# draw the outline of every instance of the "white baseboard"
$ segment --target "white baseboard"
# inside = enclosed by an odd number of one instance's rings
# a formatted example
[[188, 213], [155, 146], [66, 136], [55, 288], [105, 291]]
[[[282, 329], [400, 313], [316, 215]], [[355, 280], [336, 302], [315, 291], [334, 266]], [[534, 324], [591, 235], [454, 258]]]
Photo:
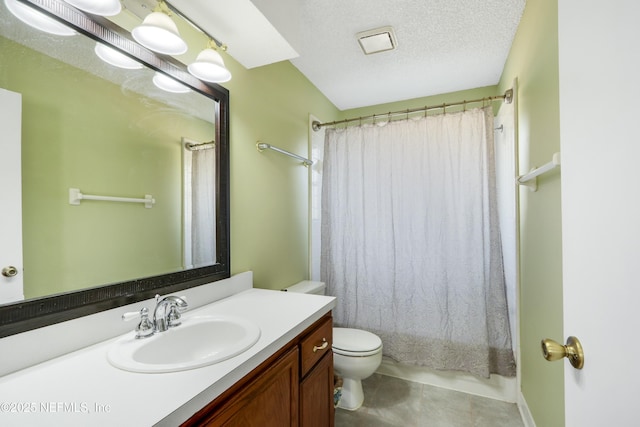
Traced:
[[517, 404], [525, 427], [536, 427], [536, 425], [525, 399], [522, 393], [520, 391], [519, 394]]
[[518, 392], [517, 385], [516, 377], [505, 377], [498, 375], [493, 375], [488, 379], [479, 378], [466, 373], [451, 371], [435, 371], [427, 368], [416, 366], [400, 364], [384, 356], [381, 366], [378, 368], [377, 373], [419, 383], [431, 385], [512, 403], [520, 403], [519, 395], [523, 396]]

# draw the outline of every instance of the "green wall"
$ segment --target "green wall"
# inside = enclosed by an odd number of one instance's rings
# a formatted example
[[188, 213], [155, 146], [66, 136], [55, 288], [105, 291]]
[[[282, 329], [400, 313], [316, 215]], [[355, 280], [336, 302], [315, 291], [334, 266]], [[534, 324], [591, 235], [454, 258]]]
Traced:
[[[342, 111], [341, 115], [341, 119], [360, 117], [388, 112], [402, 111], [408, 109], [415, 109], [427, 106], [433, 106], [440, 105], [444, 103], [457, 103], [464, 100], [474, 100], [503, 94], [498, 91], [496, 86], [485, 87], [472, 89], [407, 100]], [[461, 109], [464, 107], [449, 107], [446, 112], [453, 112]], [[469, 104], [468, 108], [481, 107], [481, 103]], [[401, 120], [406, 116], [395, 116]], [[379, 120], [386, 120], [383, 114]], [[436, 113], [443, 111], [439, 109], [433, 111]]]
[[[232, 80], [221, 85], [230, 90], [231, 256], [232, 274], [253, 270], [255, 287], [271, 289], [280, 289], [308, 278], [309, 238], [309, 170], [293, 159], [272, 151], [258, 152], [255, 144], [259, 140], [305, 157], [309, 157], [309, 114], [314, 115], [324, 121], [335, 120], [340, 112], [288, 60], [248, 70], [224, 52], [220, 53], [232, 75]], [[193, 61], [201, 49], [208, 47], [206, 38], [180, 19], [175, 20], [180, 32], [189, 45], [189, 51], [176, 58], [186, 64]], [[115, 19], [122, 28], [131, 29], [138, 21], [122, 13]]]
[[[521, 187], [519, 228], [520, 240], [520, 332], [522, 392], [537, 426], [564, 426], [564, 383], [563, 376], [564, 362], [545, 362], [541, 352], [540, 341], [547, 337], [563, 342], [563, 312], [561, 238], [560, 174], [554, 173], [539, 177], [537, 193]], [[533, 167], [549, 162], [553, 153], [560, 151], [557, 0], [528, 0], [499, 85], [502, 90], [512, 86], [514, 78], [518, 79], [518, 144], [520, 173], [526, 173]]]
[[257, 152], [256, 145], [258, 140], [309, 158], [308, 122], [310, 113], [324, 121], [336, 120], [339, 111], [288, 61], [247, 70], [225, 55], [225, 61], [233, 76], [232, 80], [224, 85], [230, 90], [231, 206], [231, 259], [232, 273], [253, 270], [255, 287], [279, 289], [308, 278], [309, 237], [309, 170], [296, 160], [272, 151]]

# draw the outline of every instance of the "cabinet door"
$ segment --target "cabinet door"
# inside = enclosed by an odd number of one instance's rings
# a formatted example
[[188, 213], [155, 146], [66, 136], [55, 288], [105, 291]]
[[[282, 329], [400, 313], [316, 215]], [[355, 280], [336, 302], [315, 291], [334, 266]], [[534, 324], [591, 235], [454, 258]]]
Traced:
[[312, 332], [308, 334], [301, 340], [300, 346], [301, 370], [300, 375], [303, 379], [313, 367], [326, 353], [331, 352], [332, 344], [332, 318], [328, 316], [325, 320], [317, 322], [314, 326], [318, 326]]
[[209, 426], [272, 427], [297, 426], [298, 416], [298, 349], [294, 348], [262, 373], [258, 378], [244, 388], [230, 401], [211, 416], [204, 425]]
[[309, 373], [300, 385], [300, 423], [301, 427], [334, 427], [334, 417], [333, 394], [334, 390], [333, 363], [333, 354], [330, 349], [313, 369]]

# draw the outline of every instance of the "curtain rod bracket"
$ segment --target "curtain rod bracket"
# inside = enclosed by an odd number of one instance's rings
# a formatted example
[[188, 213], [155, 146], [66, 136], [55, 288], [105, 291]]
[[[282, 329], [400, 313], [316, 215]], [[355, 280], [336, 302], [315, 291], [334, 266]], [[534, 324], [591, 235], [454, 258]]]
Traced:
[[513, 101], [513, 89], [509, 89], [505, 92], [504, 97], [504, 103], [509, 104], [511, 104]]

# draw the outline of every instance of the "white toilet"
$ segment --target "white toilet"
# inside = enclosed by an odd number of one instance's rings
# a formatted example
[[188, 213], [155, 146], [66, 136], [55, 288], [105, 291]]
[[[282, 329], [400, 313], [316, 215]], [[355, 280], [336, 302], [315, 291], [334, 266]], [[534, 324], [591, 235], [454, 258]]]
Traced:
[[[364, 398], [361, 380], [365, 379], [372, 375], [380, 365], [382, 360], [382, 341], [376, 334], [359, 329], [334, 327], [333, 332], [333, 339], [332, 348], [334, 355], [334, 371], [343, 378], [342, 396], [338, 405], [341, 409], [356, 410], [362, 405]], [[304, 281], [285, 289], [289, 292], [293, 292], [325, 295], [325, 286], [324, 282]]]

